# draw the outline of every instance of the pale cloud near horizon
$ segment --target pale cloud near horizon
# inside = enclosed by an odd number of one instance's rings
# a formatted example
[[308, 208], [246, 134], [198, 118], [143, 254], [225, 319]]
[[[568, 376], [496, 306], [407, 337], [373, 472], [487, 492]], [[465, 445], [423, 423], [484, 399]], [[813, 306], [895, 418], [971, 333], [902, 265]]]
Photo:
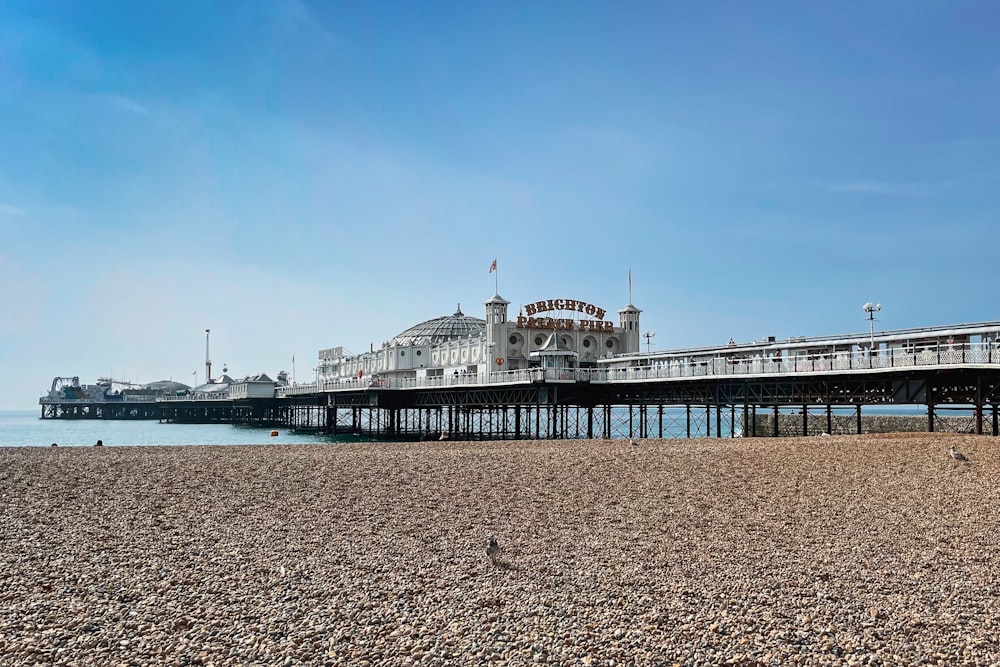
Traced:
[[27, 209], [0, 201], [0, 216], [11, 217], [24, 217], [28, 215]]

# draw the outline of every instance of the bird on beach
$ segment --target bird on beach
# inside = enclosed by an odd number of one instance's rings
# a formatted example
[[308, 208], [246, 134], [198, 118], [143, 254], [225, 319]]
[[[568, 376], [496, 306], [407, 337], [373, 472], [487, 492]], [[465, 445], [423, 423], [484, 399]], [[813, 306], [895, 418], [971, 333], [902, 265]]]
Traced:
[[638, 446], [639, 442], [632, 438], [629, 439], [629, 444], [632, 446]]
[[494, 535], [490, 535], [487, 542], [486, 553], [493, 565], [497, 565], [500, 552], [500, 547]]
[[969, 460], [965, 455], [957, 450], [955, 446], [951, 446], [949, 452], [952, 458], [957, 461], [968, 462]]

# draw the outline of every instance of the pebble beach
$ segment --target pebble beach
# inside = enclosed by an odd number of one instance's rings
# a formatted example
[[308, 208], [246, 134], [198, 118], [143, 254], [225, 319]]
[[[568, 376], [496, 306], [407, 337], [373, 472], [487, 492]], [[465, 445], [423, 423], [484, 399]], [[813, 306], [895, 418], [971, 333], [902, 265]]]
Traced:
[[[784, 664], [825, 665], [1000, 665], [1000, 440], [986, 437], [918, 433], [771, 439], [466, 442], [160, 447], [29, 447], [0, 449], [0, 654], [5, 665], [605, 665]], [[495, 565], [484, 553], [490, 534], [502, 549]], [[953, 445], [970, 459], [956, 462], [946, 451]]]

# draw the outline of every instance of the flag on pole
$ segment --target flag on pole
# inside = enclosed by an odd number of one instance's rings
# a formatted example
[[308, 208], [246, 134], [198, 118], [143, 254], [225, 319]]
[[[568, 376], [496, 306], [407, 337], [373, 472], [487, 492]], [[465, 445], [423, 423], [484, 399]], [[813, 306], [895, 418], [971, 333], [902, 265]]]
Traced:
[[494, 259], [491, 264], [489, 269], [489, 273], [492, 273], [497, 270], [497, 261], [498, 260]]
[[632, 295], [632, 286], [631, 269], [629, 269], [628, 276], [628, 290], [629, 302], [631, 305]]

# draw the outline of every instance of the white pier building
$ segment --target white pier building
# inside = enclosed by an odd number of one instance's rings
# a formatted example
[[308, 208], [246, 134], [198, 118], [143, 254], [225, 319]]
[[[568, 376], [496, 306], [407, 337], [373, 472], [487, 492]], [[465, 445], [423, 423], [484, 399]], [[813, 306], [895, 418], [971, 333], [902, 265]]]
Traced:
[[478, 376], [490, 373], [538, 368], [566, 370], [596, 368], [598, 361], [621, 355], [639, 354], [640, 310], [630, 303], [619, 310], [617, 322], [610, 320], [608, 311], [587, 301], [564, 298], [540, 300], [526, 305], [513, 321], [507, 318], [509, 302], [496, 294], [485, 302], [485, 320], [464, 314], [459, 306], [454, 314], [435, 318], [416, 324], [383, 343], [381, 347], [361, 354], [349, 354], [341, 347], [320, 350], [316, 384], [323, 387], [338, 382], [353, 384], [366, 378], [371, 382], [399, 385], [399, 380], [417, 381], [402, 384], [425, 384], [419, 380], [460, 376]]

